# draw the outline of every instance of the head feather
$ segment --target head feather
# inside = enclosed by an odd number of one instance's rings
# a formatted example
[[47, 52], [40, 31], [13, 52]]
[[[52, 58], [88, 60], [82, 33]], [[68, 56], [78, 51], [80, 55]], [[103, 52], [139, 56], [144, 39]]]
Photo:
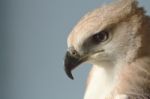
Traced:
[[143, 16], [145, 12], [143, 8], [138, 7], [138, 3], [137, 0], [116, 0], [116, 2], [105, 5], [92, 11], [88, 13], [82, 18], [81, 19], [70, 34], [68, 40], [68, 45], [69, 47], [74, 46], [77, 50], [78, 48], [78, 46], [82, 46], [83, 43], [85, 39], [86, 39], [91, 35], [94, 33], [98, 32], [113, 24], [116, 24], [122, 21], [123, 21], [127, 20], [133, 16], [137, 15], [138, 17]]

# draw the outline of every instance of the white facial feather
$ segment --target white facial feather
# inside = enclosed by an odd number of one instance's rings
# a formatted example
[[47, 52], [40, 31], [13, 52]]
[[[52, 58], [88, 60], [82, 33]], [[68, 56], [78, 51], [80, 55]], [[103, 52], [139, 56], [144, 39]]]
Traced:
[[[68, 38], [68, 47], [73, 47], [81, 56], [85, 51], [90, 51], [87, 53], [92, 53], [98, 50], [103, 50], [105, 51], [93, 54], [88, 54], [90, 55], [87, 61], [97, 67], [93, 69], [90, 78], [84, 99], [112, 99], [118, 95], [118, 97], [124, 97], [115, 99], [126, 99], [131, 91], [135, 91], [135, 93], [140, 93], [133, 89], [135, 88], [130, 88], [130, 83], [135, 83], [135, 86], [139, 86], [136, 89], [139, 88], [144, 87], [140, 81], [138, 77], [138, 73], [142, 73], [150, 78], [150, 67], [147, 72], [149, 73], [144, 72], [138, 67], [144, 66], [142, 67], [145, 71], [148, 65], [150, 65], [150, 61], [146, 61], [145, 60], [150, 59], [150, 45], [149, 47], [150, 39], [150, 17], [146, 16], [144, 9], [138, 6], [137, 0], [117, 0], [117, 2], [103, 6], [89, 13], [82, 18], [78, 23], [70, 34]], [[95, 34], [104, 30], [109, 30], [109, 39], [96, 45], [90, 45], [89, 39]], [[88, 48], [84, 48], [85, 42], [89, 42]], [[134, 79], [130, 76], [134, 75], [136, 79]], [[145, 66], [141, 61], [145, 61]], [[134, 74], [133, 72], [127, 70], [133, 70]], [[147, 87], [150, 89], [150, 86], [145, 86]], [[133, 82], [129, 80], [134, 80]], [[135, 71], [134, 73], [134, 69], [136, 69]], [[149, 84], [149, 83], [145, 82], [145, 83]]]

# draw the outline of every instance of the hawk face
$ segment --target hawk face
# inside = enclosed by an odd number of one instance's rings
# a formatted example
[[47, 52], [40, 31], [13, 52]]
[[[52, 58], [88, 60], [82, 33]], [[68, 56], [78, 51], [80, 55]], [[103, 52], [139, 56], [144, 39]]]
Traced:
[[[105, 6], [99, 9], [97, 9], [83, 17], [75, 27], [68, 37], [68, 50], [65, 57], [65, 70], [68, 76], [72, 79], [73, 79], [73, 77], [71, 73], [72, 70], [79, 65], [84, 62], [88, 62], [92, 64], [105, 67], [110, 66], [117, 63], [119, 61], [128, 61], [129, 57], [128, 56], [131, 52], [134, 53], [135, 49], [132, 48], [138, 45], [136, 45], [137, 32], [138, 30], [140, 17], [135, 15], [136, 13], [131, 14], [131, 11], [135, 10], [134, 7], [135, 5], [128, 4], [128, 3], [124, 6], [125, 5], [121, 5], [123, 1], [119, 3], [121, 4], [119, 5], [111, 5]], [[126, 7], [127, 9], [128, 7], [127, 11], [124, 11]], [[111, 11], [113, 10], [114, 12]], [[136, 25], [134, 24], [137, 23]]]

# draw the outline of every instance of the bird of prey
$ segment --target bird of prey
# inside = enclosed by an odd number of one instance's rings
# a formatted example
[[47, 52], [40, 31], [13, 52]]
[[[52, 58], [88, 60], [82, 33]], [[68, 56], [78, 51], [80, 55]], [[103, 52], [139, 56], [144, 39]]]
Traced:
[[84, 99], [150, 99], [150, 17], [146, 13], [143, 7], [140, 7], [137, 0], [117, 0], [112, 3], [110, 3], [90, 12], [83, 17], [77, 24], [71, 32], [69, 36], [67, 41], [68, 45], [68, 50], [67, 50], [64, 62], [65, 67], [65, 71], [72, 80], [73, 78], [71, 71], [82, 63], [86, 62], [94, 65], [93, 66], [89, 74], [86, 91], [85, 92]]

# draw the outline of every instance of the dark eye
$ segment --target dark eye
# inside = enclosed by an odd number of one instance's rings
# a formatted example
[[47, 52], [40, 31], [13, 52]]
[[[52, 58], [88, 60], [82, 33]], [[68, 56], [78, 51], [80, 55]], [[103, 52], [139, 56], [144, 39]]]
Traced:
[[97, 44], [101, 42], [106, 41], [108, 38], [108, 32], [106, 31], [102, 31], [92, 36], [92, 41]]

